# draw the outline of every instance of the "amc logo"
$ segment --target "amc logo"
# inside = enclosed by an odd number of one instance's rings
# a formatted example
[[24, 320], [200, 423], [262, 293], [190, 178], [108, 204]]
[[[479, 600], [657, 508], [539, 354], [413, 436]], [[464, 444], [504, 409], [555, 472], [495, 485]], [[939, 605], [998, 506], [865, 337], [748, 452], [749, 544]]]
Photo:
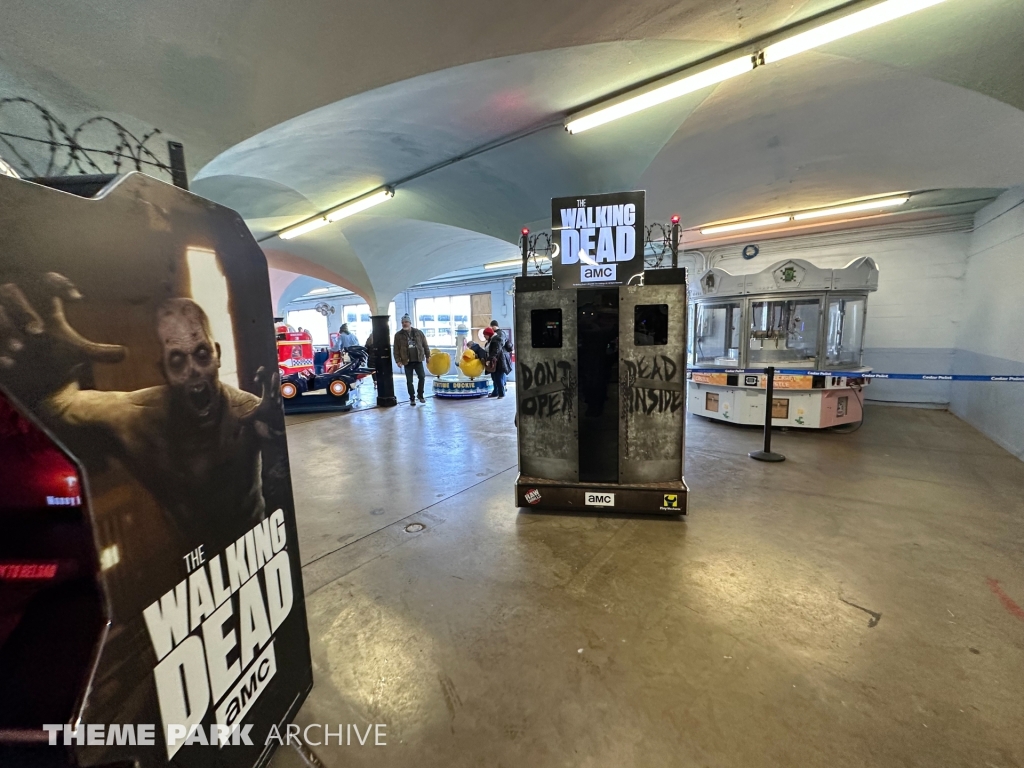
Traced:
[[615, 506], [615, 496], [611, 493], [597, 493], [587, 492], [585, 495], [585, 504], [591, 506]]
[[616, 265], [612, 264], [596, 265], [583, 265], [581, 268], [581, 282], [603, 282], [616, 280]]

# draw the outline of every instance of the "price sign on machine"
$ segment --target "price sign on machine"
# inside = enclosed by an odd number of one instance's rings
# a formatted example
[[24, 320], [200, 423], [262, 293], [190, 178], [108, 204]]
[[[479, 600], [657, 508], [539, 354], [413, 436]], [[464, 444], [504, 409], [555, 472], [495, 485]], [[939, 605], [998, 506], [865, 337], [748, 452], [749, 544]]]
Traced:
[[553, 276], [557, 289], [595, 284], [604, 285], [626, 284], [644, 271], [645, 191], [624, 192], [552, 199], [552, 226], [554, 251], [552, 261]]

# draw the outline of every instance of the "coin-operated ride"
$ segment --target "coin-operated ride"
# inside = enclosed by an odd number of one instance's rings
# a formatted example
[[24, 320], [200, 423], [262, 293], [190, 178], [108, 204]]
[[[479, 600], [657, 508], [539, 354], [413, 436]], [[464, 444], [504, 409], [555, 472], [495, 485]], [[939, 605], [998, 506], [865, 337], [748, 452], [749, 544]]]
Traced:
[[295, 716], [313, 682], [270, 304], [269, 278], [264, 255], [237, 213], [136, 172], [121, 177], [83, 177], [39, 183], [0, 176], [0, 525], [0, 760], [2, 766], [237, 768], [265, 767], [278, 744], [267, 736]]
[[517, 506], [547, 509], [685, 515], [688, 490], [683, 477], [685, 429], [685, 348], [687, 313], [685, 269], [643, 270], [643, 192], [632, 192], [552, 200], [552, 226], [560, 240], [560, 255], [550, 276], [517, 277], [515, 285], [515, 326], [518, 332], [516, 367], [519, 468], [515, 491]]
[[[458, 366], [461, 375], [440, 375], [433, 381], [433, 391], [436, 398], [449, 399], [460, 399], [477, 398], [487, 396], [493, 389], [493, 384], [489, 376], [484, 376], [485, 370], [484, 362], [480, 360], [472, 349], [466, 348], [461, 355]], [[445, 353], [439, 353], [444, 355], [444, 371], [450, 367], [450, 357]], [[430, 359], [431, 363], [440, 354], [435, 352]]]
[[862, 421], [864, 390], [869, 380], [858, 375], [872, 371], [861, 363], [868, 294], [878, 289], [879, 269], [873, 260], [864, 256], [839, 269], [819, 268], [804, 260], [792, 259], [773, 264], [759, 273], [734, 275], [717, 268], [708, 270], [689, 288], [694, 307], [694, 319], [690, 344], [692, 365], [688, 390], [688, 411], [712, 419], [741, 424], [760, 425], [765, 423], [766, 376], [756, 370], [771, 366], [786, 373], [775, 373], [772, 416], [773, 425], [801, 428], [828, 428]]
[[307, 331], [297, 331], [285, 323], [279, 322], [275, 325], [278, 353], [278, 364], [281, 380], [280, 389], [286, 413], [328, 410], [351, 410], [350, 393], [359, 380], [373, 373], [372, 369], [365, 367], [369, 357], [366, 348], [359, 346], [348, 347], [344, 352], [333, 351], [328, 358], [321, 375], [315, 372], [312, 335]]

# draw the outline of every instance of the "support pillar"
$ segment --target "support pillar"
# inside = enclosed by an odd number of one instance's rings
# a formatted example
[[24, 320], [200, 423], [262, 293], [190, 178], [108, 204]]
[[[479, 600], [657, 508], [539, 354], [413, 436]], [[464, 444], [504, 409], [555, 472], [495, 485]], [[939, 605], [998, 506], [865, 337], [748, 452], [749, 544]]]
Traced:
[[377, 405], [381, 407], [397, 406], [394, 386], [392, 356], [392, 336], [389, 326], [389, 315], [375, 315], [371, 317], [373, 343], [369, 351], [371, 365], [376, 370], [377, 392]]

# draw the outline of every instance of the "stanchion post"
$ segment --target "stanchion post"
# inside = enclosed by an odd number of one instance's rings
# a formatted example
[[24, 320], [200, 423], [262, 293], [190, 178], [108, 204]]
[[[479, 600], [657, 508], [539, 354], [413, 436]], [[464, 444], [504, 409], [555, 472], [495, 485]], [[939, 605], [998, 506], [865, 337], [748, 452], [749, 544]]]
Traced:
[[773, 366], [765, 368], [766, 378], [766, 401], [763, 450], [753, 451], [748, 454], [752, 459], [768, 462], [781, 462], [785, 460], [785, 456], [771, 451], [772, 415], [774, 395], [774, 376], [775, 370]]

